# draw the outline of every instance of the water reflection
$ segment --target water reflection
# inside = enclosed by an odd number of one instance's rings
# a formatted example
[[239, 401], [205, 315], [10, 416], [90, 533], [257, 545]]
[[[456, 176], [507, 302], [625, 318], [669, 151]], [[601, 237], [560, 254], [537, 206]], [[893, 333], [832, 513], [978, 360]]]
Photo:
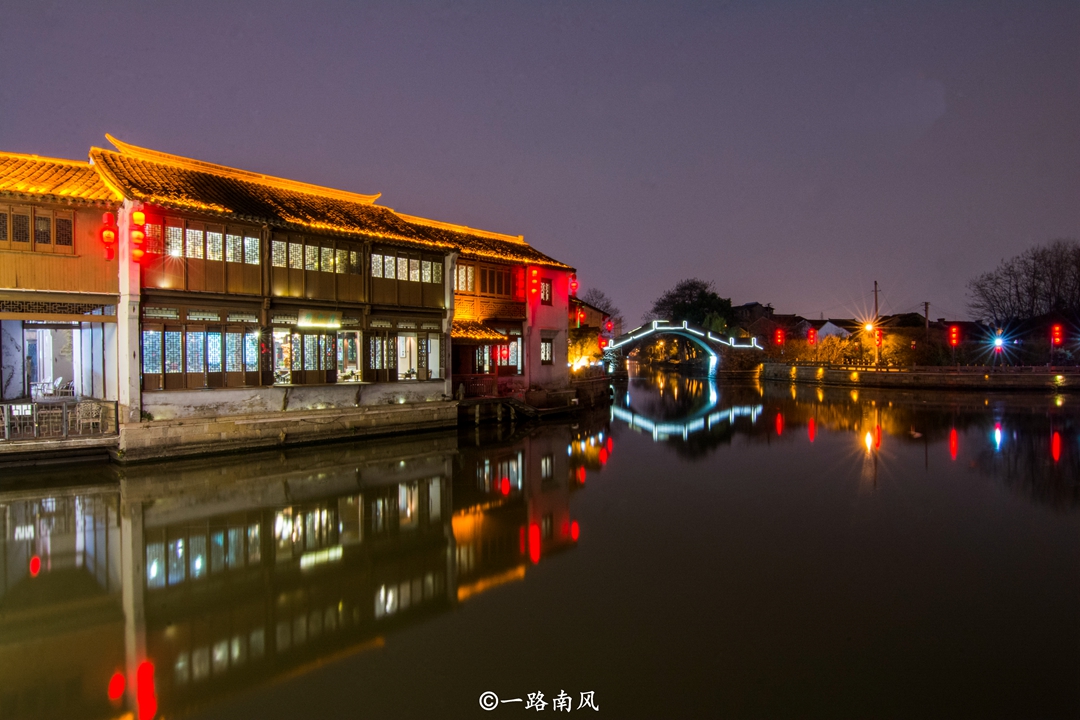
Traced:
[[874, 488], [882, 471], [901, 462], [895, 449], [922, 449], [923, 470], [943, 460], [962, 464], [979, 473], [1000, 479], [1007, 487], [1040, 502], [1063, 508], [1080, 506], [1080, 435], [1072, 406], [1080, 400], [1040, 394], [990, 396], [936, 392], [894, 392], [775, 383], [728, 385], [705, 378], [687, 378], [674, 374], [652, 371], [632, 376], [625, 387], [617, 389], [611, 415], [616, 424], [666, 444], [682, 457], [702, 458], [740, 438], [752, 444], [819, 442], [824, 436], [849, 439], [852, 461], [862, 464], [863, 489]]
[[101, 470], [117, 481], [109, 487], [0, 493], [0, 718], [154, 717], [183, 715], [215, 703], [238, 689], [305, 672], [331, 659], [381, 646], [396, 629], [450, 609], [487, 590], [524, 578], [530, 566], [575, 547], [581, 531], [570, 498], [585, 487], [587, 472], [601, 469], [613, 448], [605, 417], [577, 425], [545, 426], [495, 439], [439, 433], [406, 440], [253, 454], [233, 460], [211, 459]]

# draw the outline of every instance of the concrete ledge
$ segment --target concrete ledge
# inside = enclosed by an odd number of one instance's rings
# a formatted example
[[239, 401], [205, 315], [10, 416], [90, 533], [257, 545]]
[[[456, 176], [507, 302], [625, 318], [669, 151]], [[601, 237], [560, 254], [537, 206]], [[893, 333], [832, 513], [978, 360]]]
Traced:
[[119, 443], [114, 457], [124, 463], [292, 445], [328, 440], [406, 433], [419, 430], [455, 426], [457, 422], [457, 404], [454, 400], [299, 411], [282, 411], [258, 414], [159, 420], [121, 425]]
[[18, 441], [0, 441], [0, 465], [40, 465], [70, 462], [91, 458], [99, 459], [106, 458], [118, 447], [119, 439], [117, 435], [82, 437], [55, 440], [45, 439]]

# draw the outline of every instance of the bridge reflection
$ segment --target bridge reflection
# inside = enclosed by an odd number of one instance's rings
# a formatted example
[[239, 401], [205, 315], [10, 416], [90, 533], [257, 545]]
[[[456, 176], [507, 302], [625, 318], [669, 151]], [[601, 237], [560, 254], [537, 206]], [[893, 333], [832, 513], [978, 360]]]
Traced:
[[582, 530], [572, 511], [572, 498], [613, 451], [606, 417], [576, 425], [547, 426], [494, 441], [434, 433], [405, 441], [338, 445], [248, 455], [234, 460], [195, 460], [108, 470], [116, 484], [89, 488], [0, 493], [0, 718], [114, 718], [129, 712], [140, 718], [184, 715], [244, 688], [306, 671], [327, 660], [381, 646], [394, 632], [508, 582], [522, 581], [532, 566], [576, 546]]
[[965, 463], [972, 470], [1000, 479], [1009, 488], [1043, 503], [1064, 507], [1080, 507], [1080, 434], [1062, 395], [985, 396], [980, 394], [905, 393], [774, 383], [726, 384], [717, 380], [635, 368], [626, 387], [617, 390], [610, 415], [618, 430], [624, 428], [653, 437], [684, 457], [701, 458], [741, 437], [747, 442], [775, 444], [779, 452], [801, 443], [838, 442], [846, 444], [854, 460], [866, 465], [870, 486], [880, 470], [910, 463], [910, 451], [914, 449], [925, 470], [933, 462]]

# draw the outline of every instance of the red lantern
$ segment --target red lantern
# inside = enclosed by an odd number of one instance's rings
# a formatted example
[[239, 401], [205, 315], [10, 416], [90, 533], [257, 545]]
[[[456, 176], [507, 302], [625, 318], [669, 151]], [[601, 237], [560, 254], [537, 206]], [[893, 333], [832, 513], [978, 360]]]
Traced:
[[613, 332], [613, 322], [609, 319], [605, 324], [605, 331], [609, 333]]
[[118, 231], [114, 215], [110, 212], [105, 212], [102, 218], [102, 226], [100, 232], [100, 238], [106, 250], [106, 259], [111, 260], [114, 256], [114, 248], [118, 235]]
[[1056, 324], [1052, 326], [1052, 331], [1051, 335], [1052, 341], [1053, 346], [1059, 346], [1063, 344], [1063, 330], [1061, 325]]
[[883, 333], [881, 329], [875, 328], [874, 331], [874, 337], [876, 347], [881, 347], [883, 342]]
[[131, 250], [132, 258], [135, 262], [140, 262], [145, 255], [145, 214], [140, 211], [134, 211], [131, 216], [131, 223], [129, 229], [129, 236], [131, 240], [132, 246]]
[[531, 293], [535, 294], [539, 293], [539, 282], [538, 271], [536, 268], [532, 268], [530, 273], [531, 277]]
[[602, 337], [598, 338], [598, 343], [601, 350], [605, 349], [607, 347], [608, 341], [606, 338]]
[[570, 294], [576, 296], [579, 286], [578, 282], [576, 278], [576, 274], [571, 275], [569, 286]]
[[784, 343], [786, 338], [786, 334], [783, 329], [777, 328], [774, 333], [774, 344], [781, 347]]
[[807, 340], [810, 345], [815, 345], [817, 341], [817, 330], [813, 328], [808, 329]]
[[960, 342], [960, 328], [954, 325], [949, 328], [949, 345], [953, 347], [957, 347]]

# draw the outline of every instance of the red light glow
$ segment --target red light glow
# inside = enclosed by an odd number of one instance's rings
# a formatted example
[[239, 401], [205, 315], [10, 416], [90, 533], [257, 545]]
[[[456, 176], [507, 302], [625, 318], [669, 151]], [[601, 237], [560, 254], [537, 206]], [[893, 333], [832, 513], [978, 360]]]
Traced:
[[949, 330], [949, 342], [950, 346], [955, 347], [959, 345], [960, 341], [960, 328], [957, 326], [951, 326]]
[[598, 457], [601, 465], [605, 465], [609, 457], [608, 451], [604, 448], [601, 448], [598, 454]]
[[577, 479], [580, 484], [584, 484], [586, 479], [586, 470], [584, 466], [577, 468], [576, 475]]
[[881, 347], [883, 342], [883, 332], [879, 329], [874, 329], [874, 339], [876, 347]]
[[570, 534], [571, 538], [574, 542], [578, 541], [580, 534], [580, 530], [579, 525], [577, 521], [572, 521], [570, 529]]
[[1059, 432], [1055, 431], [1052, 436], [1051, 443], [1051, 449], [1052, 457], [1055, 463], [1059, 461], [1061, 456], [1061, 437]]
[[808, 421], [808, 437], [810, 442], [813, 443], [816, 437], [816, 423], [815, 418], [810, 418]]
[[952, 428], [949, 437], [949, 449], [952, 460], [956, 460], [958, 452], [958, 434], [955, 428]]
[[156, 695], [154, 675], [155, 670], [153, 662], [143, 661], [138, 667], [136, 675], [136, 696], [138, 707], [138, 720], [152, 720], [156, 714], [158, 706]]
[[508, 478], [504, 477], [501, 482], [500, 486], [501, 492], [504, 496], [509, 495], [510, 489], [510, 484]]
[[36, 577], [39, 575], [41, 568], [41, 560], [39, 556], [36, 555], [30, 558], [29, 565], [29, 572], [32, 577]]
[[541, 551], [540, 545], [541, 541], [540, 528], [538, 524], [532, 523], [529, 527], [529, 551], [530, 559], [533, 564], [537, 564], [540, 561]]
[[609, 436], [606, 441], [606, 448], [610, 454], [613, 450], [613, 441], [611, 437]]
[[112, 676], [108, 685], [108, 699], [114, 703], [120, 700], [123, 695], [126, 685], [125, 677], [122, 672], [118, 670]]
[[875, 449], [880, 449], [882, 436], [882, 431], [880, 425], [876, 425], [875, 428], [875, 442], [874, 440]]
[[807, 340], [810, 345], [815, 345], [817, 341], [817, 330], [813, 328], [809, 328], [807, 335]]
[[782, 413], [778, 413], [775, 420], [775, 427], [777, 436], [781, 436], [783, 431], [784, 423]]
[[1052, 328], [1052, 341], [1053, 345], [1057, 346], [1063, 344], [1063, 331], [1061, 325], [1054, 325]]

